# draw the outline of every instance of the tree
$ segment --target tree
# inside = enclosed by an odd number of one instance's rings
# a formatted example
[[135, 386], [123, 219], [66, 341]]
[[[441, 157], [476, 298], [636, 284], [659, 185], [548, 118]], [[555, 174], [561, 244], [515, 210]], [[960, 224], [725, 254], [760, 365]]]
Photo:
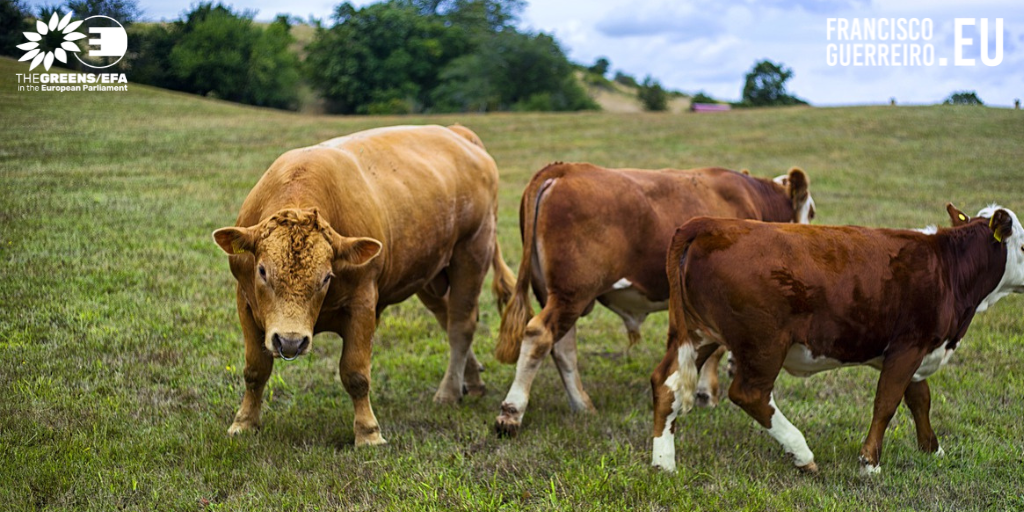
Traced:
[[20, 57], [24, 52], [15, 47], [25, 42], [22, 33], [26, 31], [31, 31], [31, 26], [28, 21], [29, 13], [27, 6], [20, 0], [0, 0], [0, 55], [6, 55]]
[[620, 71], [617, 71], [614, 76], [613, 80], [618, 83], [630, 87], [639, 87], [639, 85], [634, 77], [630, 75], [624, 73]]
[[594, 65], [588, 68], [588, 72], [594, 73], [603, 77], [607, 72], [610, 66], [610, 63], [608, 59], [604, 57], [600, 57], [595, 63]]
[[92, 16], [99, 15], [107, 16], [116, 20], [126, 27], [139, 19], [143, 13], [135, 0], [68, 0], [67, 4], [67, 8], [74, 12], [77, 19], [84, 19]]
[[[287, 47], [294, 41], [286, 17], [280, 17], [264, 29], [252, 23], [253, 12], [236, 13], [221, 4], [202, 3], [186, 15], [186, 19], [175, 22], [170, 31], [174, 43], [167, 56], [168, 74], [162, 77], [180, 90], [248, 104], [281, 108], [295, 108], [297, 103], [298, 59]], [[164, 35], [158, 30], [153, 30], [156, 45], [165, 44]]]
[[975, 91], [961, 91], [952, 93], [944, 102], [944, 104], [951, 105], [973, 105], [982, 106], [984, 105], [982, 101], [977, 95]]
[[703, 91], [700, 91], [691, 98], [691, 103], [700, 103], [709, 104], [718, 103], [718, 101]]
[[742, 106], [770, 106], [793, 105], [807, 105], [805, 101], [790, 95], [786, 91], [785, 84], [793, 75], [793, 70], [784, 67], [784, 64], [777, 64], [768, 60], [764, 60], [756, 63], [753, 69], [747, 74], [742, 94]]
[[483, 42], [474, 52], [454, 60], [441, 73], [442, 83], [432, 94], [436, 110], [445, 111], [542, 110], [555, 111], [594, 109], [598, 107], [586, 94], [575, 79], [572, 66], [554, 39], [546, 34], [531, 35], [510, 31], [502, 31]]
[[596, 107], [575, 80], [572, 67], [554, 39], [544, 34], [533, 35], [516, 32], [512, 22], [522, 0], [391, 0], [357, 9], [350, 4], [341, 4], [335, 11], [333, 27], [320, 29], [307, 49], [306, 61], [310, 82], [329, 102], [328, 109], [340, 113], [402, 113], [426, 111], [480, 111], [520, 109], [567, 110]]
[[398, 113], [420, 110], [430, 101], [429, 91], [438, 85], [440, 70], [454, 58], [464, 54], [471, 48], [470, 33], [465, 27], [446, 25], [444, 18], [437, 15], [423, 15], [414, 5], [398, 0], [392, 0], [356, 9], [347, 3], [339, 5], [334, 15], [335, 25], [328, 29], [319, 29], [314, 39], [307, 47], [307, 68], [311, 84], [329, 101], [328, 109], [337, 113], [382, 113], [389, 112]]
[[637, 94], [645, 110], [650, 111], [663, 111], [667, 110], [667, 105], [668, 95], [658, 81], [648, 75], [640, 85]]

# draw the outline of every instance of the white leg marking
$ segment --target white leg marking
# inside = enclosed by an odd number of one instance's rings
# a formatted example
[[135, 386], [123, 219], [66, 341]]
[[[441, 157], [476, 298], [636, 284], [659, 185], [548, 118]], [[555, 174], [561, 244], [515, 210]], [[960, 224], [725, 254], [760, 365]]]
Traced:
[[674, 437], [670, 431], [654, 438], [653, 443], [653, 450], [652, 465], [660, 469], [670, 472], [676, 472]]
[[809, 448], [802, 433], [794, 426], [789, 422], [776, 405], [773, 394], [772, 393], [769, 403], [774, 410], [771, 420], [771, 426], [767, 431], [775, 440], [781, 444], [786, 452], [794, 455], [794, 464], [799, 467], [803, 467], [814, 461], [813, 454]]
[[672, 391], [673, 395], [672, 409], [666, 419], [662, 433], [654, 438], [652, 450], [652, 465], [671, 472], [675, 472], [675, 441], [672, 431], [672, 425], [680, 412], [686, 413], [692, 408], [694, 388], [697, 380], [696, 353], [691, 344], [685, 343], [678, 349], [677, 359], [679, 368], [665, 380], [664, 385]]
[[934, 454], [934, 456], [939, 457], [941, 457], [940, 458], [945, 456], [945, 453], [942, 447], [940, 445], [937, 450]]

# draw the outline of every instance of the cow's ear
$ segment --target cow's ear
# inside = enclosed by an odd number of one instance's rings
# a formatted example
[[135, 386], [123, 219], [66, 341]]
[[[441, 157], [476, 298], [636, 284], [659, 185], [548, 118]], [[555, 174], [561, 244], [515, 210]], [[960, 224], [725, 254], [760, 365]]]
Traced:
[[992, 229], [995, 240], [1001, 243], [1005, 243], [1008, 238], [1012, 235], [1013, 229], [1013, 218], [1004, 210], [1000, 209], [995, 212], [989, 222], [989, 227]]
[[253, 253], [255, 249], [255, 237], [252, 228], [236, 227], [227, 227], [216, 230], [212, 235], [215, 241], [222, 249], [226, 253], [230, 255], [249, 253]]
[[379, 255], [383, 245], [375, 239], [362, 237], [344, 237], [336, 233], [333, 233], [331, 245], [334, 252], [334, 259], [348, 264], [354, 266], [360, 266], [367, 263]]
[[791, 198], [794, 208], [797, 209], [807, 198], [809, 194], [809, 180], [805, 172], [801, 168], [793, 167], [788, 173], [786, 183], [788, 193]]
[[961, 211], [956, 208], [952, 203], [947, 203], [946, 208], [951, 220], [951, 225], [954, 227], [960, 226], [966, 224], [970, 221], [970, 217]]
[[744, 175], [746, 176], [750, 176], [750, 173], [748, 169], [743, 169], [739, 172]]

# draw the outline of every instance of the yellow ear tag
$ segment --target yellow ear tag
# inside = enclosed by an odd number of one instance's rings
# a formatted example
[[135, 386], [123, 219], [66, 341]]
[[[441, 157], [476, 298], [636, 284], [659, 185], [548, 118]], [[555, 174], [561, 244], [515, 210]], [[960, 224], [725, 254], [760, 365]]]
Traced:
[[236, 254], [242, 254], [246, 252], [245, 249], [241, 247], [237, 240], [232, 242], [232, 247], [235, 255]]
[[961, 213], [958, 216], [961, 221], [966, 221], [968, 220], [965, 214]]
[[993, 229], [993, 235], [996, 241], [1002, 243], [1002, 241], [998, 232], [998, 231], [993, 228], [994, 217], [990, 220], [989, 225], [990, 229]]

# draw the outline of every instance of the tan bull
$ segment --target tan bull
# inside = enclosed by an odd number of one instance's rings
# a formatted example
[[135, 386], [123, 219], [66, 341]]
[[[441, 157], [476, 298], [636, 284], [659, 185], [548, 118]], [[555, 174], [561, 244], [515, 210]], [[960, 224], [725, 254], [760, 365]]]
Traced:
[[495, 268], [494, 291], [501, 305], [509, 299], [515, 278], [502, 259], [496, 239], [498, 170], [475, 133], [462, 127], [402, 127], [368, 130], [285, 153], [274, 162], [245, 199], [235, 226], [214, 231], [215, 242], [230, 255], [230, 268], [237, 281], [237, 308], [245, 340], [245, 394], [229, 434], [260, 426], [261, 396], [276, 358], [290, 360], [309, 352], [313, 335], [325, 331], [338, 333], [344, 341], [340, 362], [340, 379], [353, 401], [355, 445], [385, 444], [369, 400], [371, 340], [383, 309], [416, 294], [447, 331], [450, 345], [450, 363], [434, 399], [436, 403], [456, 403], [465, 391], [481, 395], [484, 387], [471, 345], [477, 319], [478, 297], [488, 268]]

